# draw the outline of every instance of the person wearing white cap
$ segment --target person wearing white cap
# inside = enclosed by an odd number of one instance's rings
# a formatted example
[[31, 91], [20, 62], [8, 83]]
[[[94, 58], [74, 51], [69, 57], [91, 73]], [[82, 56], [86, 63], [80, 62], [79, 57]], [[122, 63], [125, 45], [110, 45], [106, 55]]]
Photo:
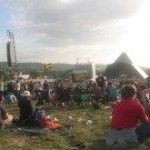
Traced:
[[31, 96], [29, 91], [25, 91], [24, 90], [23, 95], [19, 102], [18, 103], [19, 109], [20, 107], [19, 121], [21, 125], [25, 125], [27, 126], [31, 125], [33, 114], [34, 110], [33, 106], [31, 102]]

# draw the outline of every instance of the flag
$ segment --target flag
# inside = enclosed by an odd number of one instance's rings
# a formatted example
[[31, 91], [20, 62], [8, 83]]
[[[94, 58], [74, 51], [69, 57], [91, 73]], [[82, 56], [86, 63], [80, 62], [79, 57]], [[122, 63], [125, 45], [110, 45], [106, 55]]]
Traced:
[[52, 64], [50, 63], [46, 64], [45, 64], [43, 68], [45, 70], [43, 71], [50, 70], [52, 68]]

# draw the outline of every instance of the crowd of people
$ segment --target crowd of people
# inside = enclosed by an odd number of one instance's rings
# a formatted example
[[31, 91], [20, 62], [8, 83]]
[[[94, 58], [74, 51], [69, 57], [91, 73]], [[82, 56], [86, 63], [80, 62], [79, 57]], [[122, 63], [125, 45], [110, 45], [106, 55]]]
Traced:
[[[70, 79], [58, 80], [51, 83], [46, 80], [43, 82], [40, 81], [34, 82], [32, 80], [28, 82], [14, 81], [5, 82], [1, 80], [0, 83], [0, 110], [1, 114], [0, 119], [0, 124], [1, 128], [4, 128], [12, 122], [13, 116], [8, 113], [3, 104], [4, 99], [8, 104], [18, 103], [20, 111], [18, 124], [25, 125], [29, 125], [33, 124], [33, 118], [35, 114], [35, 106], [43, 105], [45, 103], [50, 105], [50, 107], [65, 107], [69, 108], [76, 104], [81, 107], [84, 100], [88, 100], [94, 109], [100, 109], [101, 104], [107, 104], [111, 105], [112, 111], [112, 119], [110, 127], [110, 131], [106, 142], [109, 148], [112, 149], [117, 146], [126, 147], [128, 144], [135, 145], [140, 141], [150, 136], [150, 125], [149, 121], [150, 111], [150, 76], [146, 79], [130, 79], [125, 77], [121, 77], [118, 79], [113, 79], [109, 80], [105, 77], [99, 74], [95, 80], [84, 80], [77, 83], [73, 83]], [[139, 121], [144, 123], [142, 125], [138, 125]]]

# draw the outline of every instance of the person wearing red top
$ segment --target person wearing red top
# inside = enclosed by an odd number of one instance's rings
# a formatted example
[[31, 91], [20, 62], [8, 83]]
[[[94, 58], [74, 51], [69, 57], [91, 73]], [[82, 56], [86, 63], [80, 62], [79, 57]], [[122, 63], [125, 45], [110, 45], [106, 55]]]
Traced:
[[111, 128], [121, 129], [124, 128], [137, 128], [139, 126], [138, 121], [140, 120], [145, 123], [148, 122], [148, 118], [145, 112], [145, 110], [141, 104], [139, 103], [137, 99], [133, 98], [127, 98], [129, 99], [124, 99], [121, 101], [117, 103], [116, 104], [114, 108], [113, 107], [112, 116]]
[[[150, 137], [150, 123], [147, 116], [144, 108], [140, 103], [138, 99], [136, 99], [136, 89], [134, 85], [125, 85], [121, 91], [122, 99], [122, 100], [116, 103], [112, 110], [112, 116], [111, 127], [106, 143], [107, 144], [109, 148], [113, 148], [116, 146], [123, 147], [123, 148], [127, 147], [131, 144], [135, 145], [139, 143], [138, 142], [148, 137]], [[139, 122], [139, 120], [141, 124], [142, 123], [140, 126]]]

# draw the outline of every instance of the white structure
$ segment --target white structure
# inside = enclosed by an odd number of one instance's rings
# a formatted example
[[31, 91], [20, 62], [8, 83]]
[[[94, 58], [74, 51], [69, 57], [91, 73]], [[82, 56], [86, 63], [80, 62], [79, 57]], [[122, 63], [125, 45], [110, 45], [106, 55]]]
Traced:
[[80, 77], [79, 77], [81, 75], [81, 79], [82, 81], [85, 77], [85, 79], [90, 79], [95, 80], [96, 76], [96, 72], [95, 65], [92, 63], [77, 63], [75, 68], [72, 72], [72, 74], [77, 75], [78, 75], [77, 79], [78, 78], [79, 80]]
[[127, 55], [126, 53], [122, 53], [116, 60], [114, 63], [120, 63], [121, 62], [122, 63], [131, 64], [136, 70], [143, 78], [147, 78], [148, 76], [137, 64], [133, 63]]

